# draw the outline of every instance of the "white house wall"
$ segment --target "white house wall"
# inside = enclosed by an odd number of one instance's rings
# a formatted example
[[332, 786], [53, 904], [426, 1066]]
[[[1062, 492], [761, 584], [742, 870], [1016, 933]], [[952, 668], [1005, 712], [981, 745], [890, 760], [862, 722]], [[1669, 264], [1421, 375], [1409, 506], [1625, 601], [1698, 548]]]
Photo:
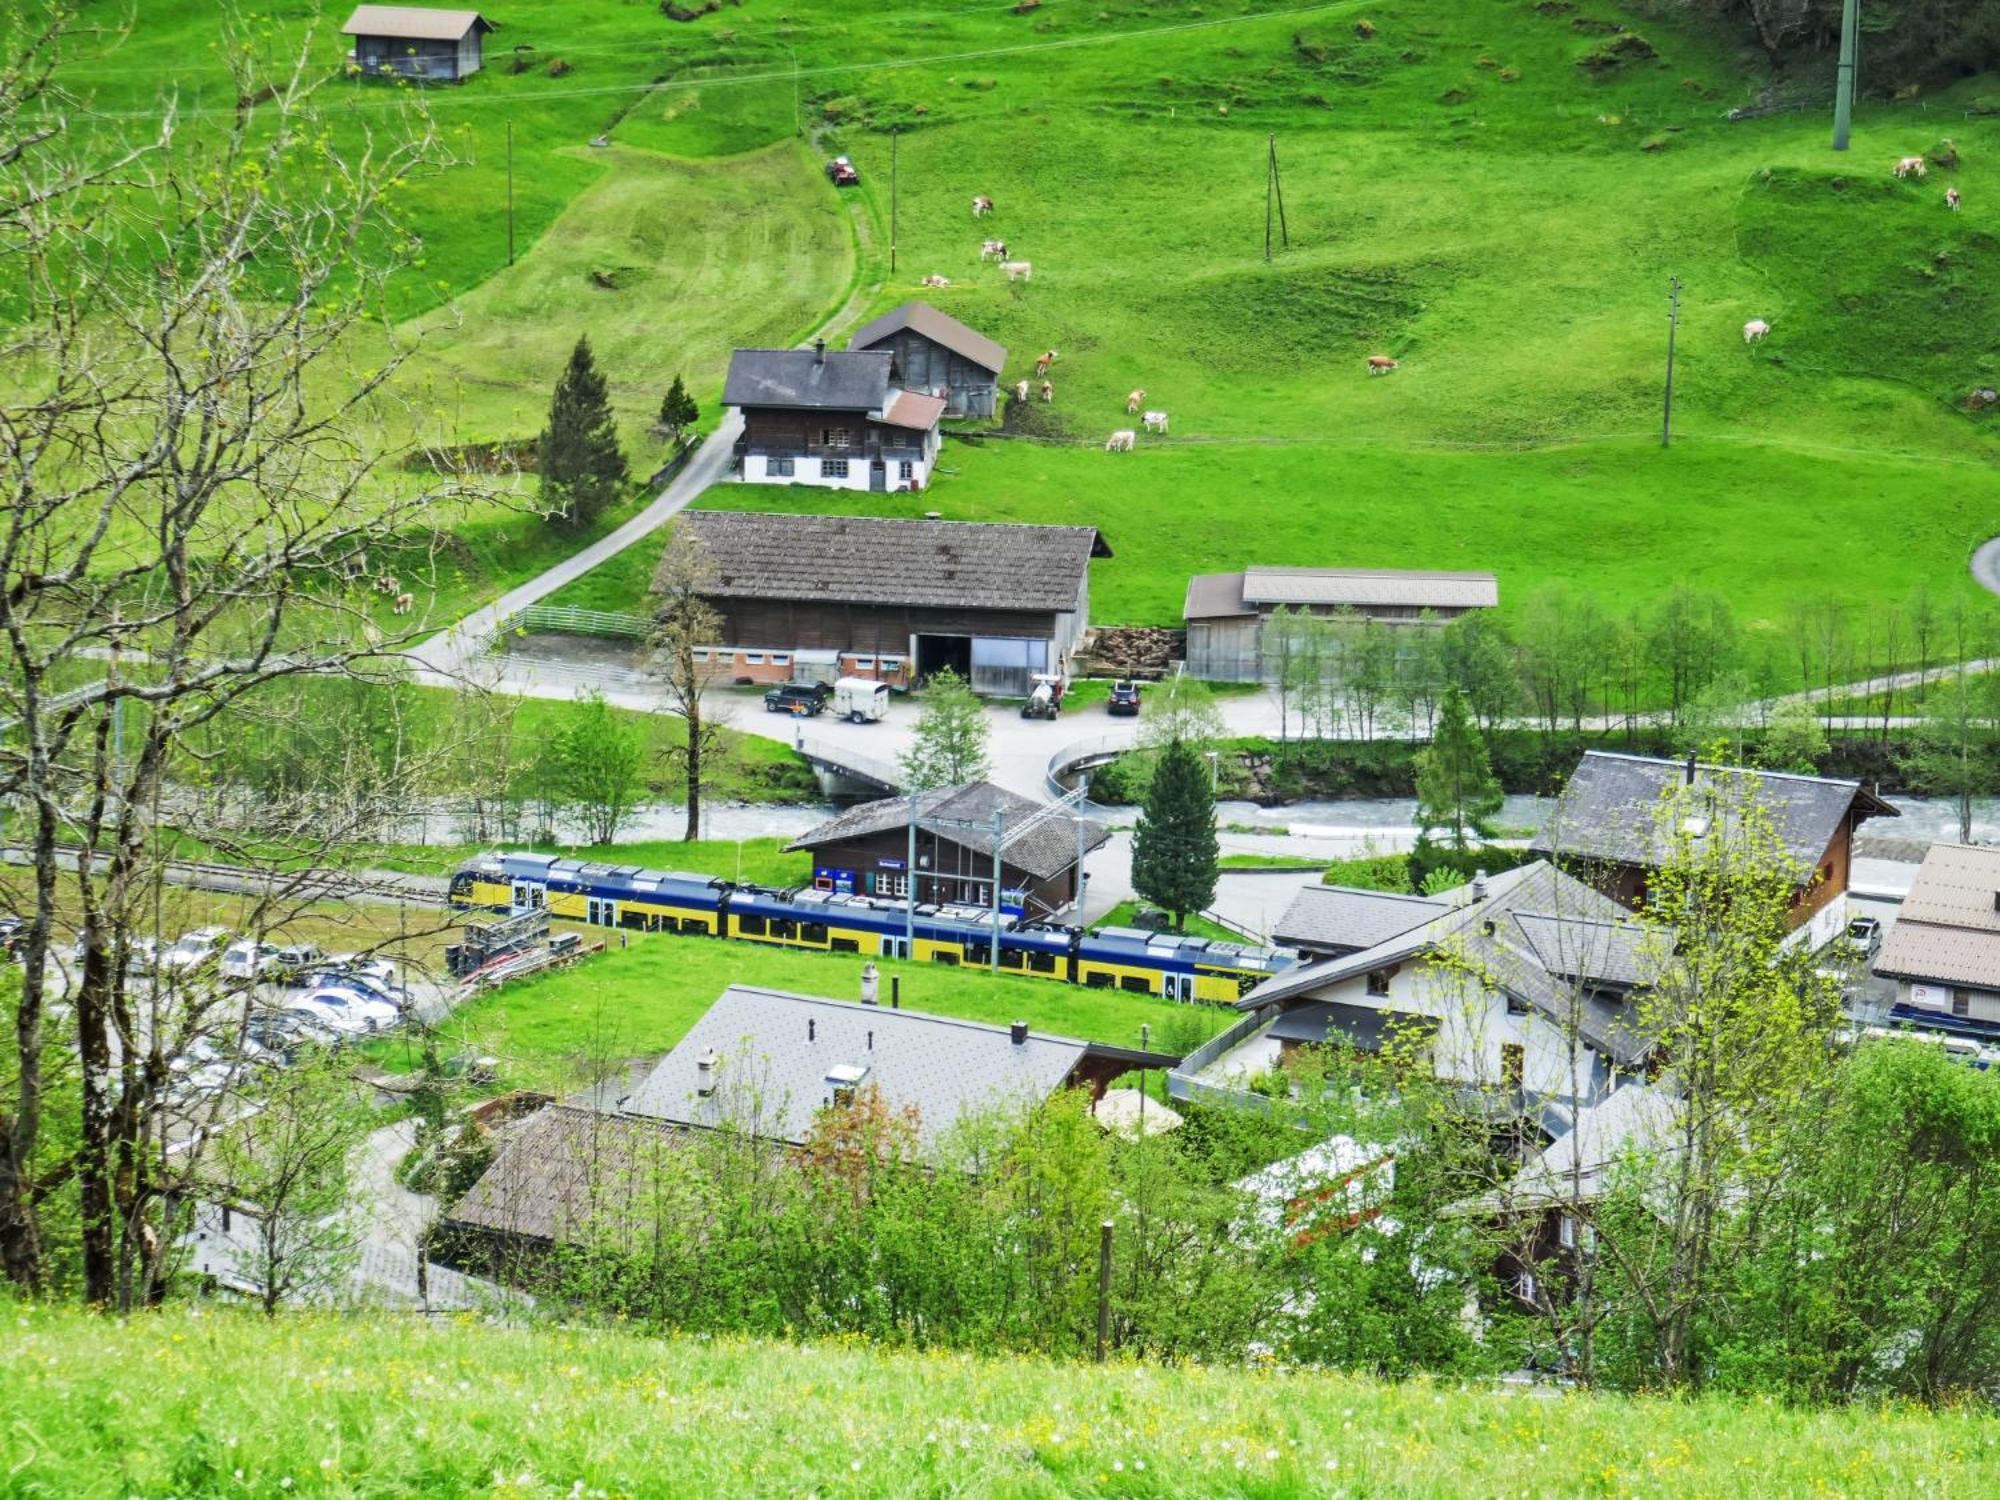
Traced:
[[[742, 482], [788, 485], [799, 484], [836, 490], [870, 492], [870, 460], [859, 456], [849, 460], [849, 474], [844, 478], [822, 476], [821, 460], [816, 457], [801, 456], [792, 459], [793, 473], [775, 475], [769, 471], [774, 458], [782, 462], [782, 455], [748, 454], [743, 459]], [[912, 457], [915, 483], [928, 487], [936, 453], [935, 446], [931, 446], [919, 457]], [[893, 466], [887, 479], [888, 491], [893, 492], [907, 488], [911, 481], [901, 480]], [[891, 459], [892, 466], [899, 461]]]

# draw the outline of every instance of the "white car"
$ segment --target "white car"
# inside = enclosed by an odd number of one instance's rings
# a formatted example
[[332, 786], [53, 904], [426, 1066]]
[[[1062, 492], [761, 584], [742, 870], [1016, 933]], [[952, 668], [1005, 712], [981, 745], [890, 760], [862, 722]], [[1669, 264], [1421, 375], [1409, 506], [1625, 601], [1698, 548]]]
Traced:
[[214, 961], [229, 942], [230, 934], [226, 928], [210, 926], [197, 929], [184, 935], [161, 956], [159, 968], [170, 973], [192, 971]]
[[397, 966], [393, 960], [377, 956], [352, 953], [330, 955], [319, 961], [322, 967], [344, 974], [355, 975], [372, 980], [384, 987], [395, 985]]
[[225, 980], [248, 983], [258, 981], [271, 975], [276, 969], [279, 949], [273, 944], [248, 940], [241, 940], [230, 945], [224, 952], [220, 962], [220, 973]]
[[286, 1011], [333, 1032], [355, 1034], [373, 1032], [391, 1027], [400, 1019], [400, 1011], [394, 1004], [361, 990], [347, 987], [323, 987], [285, 1005]]

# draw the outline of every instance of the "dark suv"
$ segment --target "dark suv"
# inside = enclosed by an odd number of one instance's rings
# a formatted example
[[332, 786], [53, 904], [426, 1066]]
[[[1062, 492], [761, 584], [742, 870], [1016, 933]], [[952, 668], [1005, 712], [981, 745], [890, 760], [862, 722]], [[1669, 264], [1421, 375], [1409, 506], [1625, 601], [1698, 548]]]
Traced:
[[1126, 680], [1118, 680], [1113, 683], [1107, 702], [1107, 713], [1116, 716], [1136, 716], [1140, 710], [1140, 691], [1137, 682]]
[[816, 716], [824, 710], [826, 696], [817, 685], [786, 683], [766, 691], [764, 702], [768, 713], [788, 712], [796, 716]]

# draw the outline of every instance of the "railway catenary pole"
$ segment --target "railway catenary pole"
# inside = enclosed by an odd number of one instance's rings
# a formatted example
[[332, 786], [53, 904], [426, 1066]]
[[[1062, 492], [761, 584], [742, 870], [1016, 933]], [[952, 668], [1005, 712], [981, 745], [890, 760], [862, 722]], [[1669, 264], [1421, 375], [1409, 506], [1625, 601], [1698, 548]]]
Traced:
[[1670, 300], [1669, 328], [1663, 410], [1662, 447], [1670, 446], [1673, 378], [1680, 284], [1677, 276], [1671, 276], [1669, 280]]
[[1859, 0], [1844, 0], [1836, 80], [1835, 117], [1832, 150], [1843, 151], [1849, 149], [1859, 28], [1858, 22]]
[[914, 958], [913, 938], [916, 877], [917, 790], [913, 789], [910, 794], [907, 839], [907, 859], [904, 873], [905, 882], [904, 959]]

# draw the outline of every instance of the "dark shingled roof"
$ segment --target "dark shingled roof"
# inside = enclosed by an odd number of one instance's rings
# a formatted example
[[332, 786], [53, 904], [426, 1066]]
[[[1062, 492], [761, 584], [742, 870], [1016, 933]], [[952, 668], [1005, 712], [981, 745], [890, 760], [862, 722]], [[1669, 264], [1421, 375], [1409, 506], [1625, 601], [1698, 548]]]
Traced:
[[647, 1195], [652, 1168], [689, 1144], [688, 1130], [656, 1119], [642, 1119], [565, 1105], [551, 1105], [528, 1119], [444, 1220], [444, 1224], [509, 1234], [553, 1244], [578, 1240], [624, 1221]]
[[[918, 824], [932, 835], [990, 853], [990, 835], [947, 825], [942, 820], [989, 822], [997, 806], [1004, 813], [1006, 829], [1003, 848], [1003, 862], [1042, 880], [1052, 877], [1076, 863], [1076, 819], [1066, 814], [1051, 815], [1023, 832], [1014, 828], [1035, 814], [1048, 807], [985, 781], [917, 794]], [[907, 827], [910, 799], [895, 797], [860, 804], [811, 830], [788, 846], [790, 850], [810, 849]], [[1101, 824], [1085, 822], [1085, 851], [1102, 846], [1111, 836]]]
[[1309, 949], [1367, 949], [1418, 926], [1449, 910], [1446, 903], [1430, 898], [1372, 890], [1322, 885], [1301, 888], [1275, 927], [1273, 938], [1279, 945]]
[[906, 328], [997, 374], [1003, 370], [1007, 352], [1004, 347], [923, 301], [914, 301], [903, 305], [869, 322], [852, 336], [849, 347], [856, 350], [868, 349]]
[[706, 547], [716, 572], [711, 597], [787, 599], [1020, 611], [1074, 611], [1079, 607], [1097, 534], [1094, 528], [914, 520], [869, 516], [801, 515], [763, 512], [691, 511], [681, 520]]
[[[1588, 750], [1564, 787], [1552, 815], [1531, 844], [1537, 852], [1638, 867], [1656, 865], [1661, 858], [1658, 810], [1665, 791], [1688, 778], [1687, 762]], [[1693, 775], [1701, 806], [1711, 809], [1716, 831], [1727, 831], [1745, 799], [1754, 799], [1790, 858], [1800, 867], [1801, 879], [1808, 878], [1852, 807], [1862, 816], [1898, 816], [1896, 809], [1862, 788], [1858, 781], [1697, 764]]]
[[724, 405], [868, 412], [881, 412], [896, 392], [890, 381], [891, 354], [887, 351], [826, 351], [822, 357], [812, 349], [738, 349], [733, 352], [723, 395]]

